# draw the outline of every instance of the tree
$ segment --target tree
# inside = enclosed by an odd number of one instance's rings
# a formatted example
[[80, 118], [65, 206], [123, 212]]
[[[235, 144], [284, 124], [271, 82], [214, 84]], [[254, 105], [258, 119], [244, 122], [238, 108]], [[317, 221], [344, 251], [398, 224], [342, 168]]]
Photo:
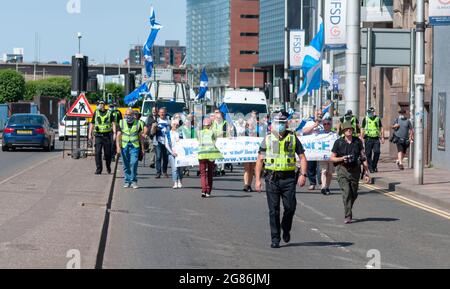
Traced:
[[13, 70], [0, 70], [0, 103], [12, 102], [16, 102], [23, 99], [25, 91], [25, 80], [22, 74]]
[[58, 98], [62, 99], [70, 97], [71, 83], [70, 78], [62, 77], [53, 77], [48, 79], [33, 81], [26, 82], [25, 97], [26, 100], [32, 100], [36, 96], [49, 96]]

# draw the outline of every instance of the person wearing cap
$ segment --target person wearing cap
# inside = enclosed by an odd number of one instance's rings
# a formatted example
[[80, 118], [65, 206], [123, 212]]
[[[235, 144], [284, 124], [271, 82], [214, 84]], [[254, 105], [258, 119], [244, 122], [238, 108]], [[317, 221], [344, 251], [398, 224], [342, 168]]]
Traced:
[[399, 117], [393, 122], [392, 128], [394, 131], [392, 135], [391, 140], [397, 147], [398, 154], [398, 158], [395, 162], [400, 170], [404, 170], [403, 160], [410, 145], [413, 141], [413, 126], [410, 120], [406, 116], [406, 111], [403, 109], [399, 109]]
[[[293, 132], [287, 130], [288, 126], [287, 113], [283, 112], [279, 112], [274, 115], [272, 124], [271, 133], [267, 135], [261, 144], [255, 170], [256, 181], [255, 188], [260, 193], [262, 189], [261, 174], [264, 165], [264, 176], [269, 213], [271, 236], [271, 248], [279, 248], [281, 239], [281, 230], [283, 231], [282, 235], [284, 242], [288, 243], [291, 238], [290, 233], [297, 203], [296, 198], [296, 185], [302, 187], [306, 184], [307, 170], [307, 162], [302, 144]], [[282, 200], [284, 209], [283, 217], [280, 224], [280, 199]], [[300, 168], [300, 175], [296, 172], [297, 164]], [[296, 154], [300, 162], [296, 164]]]
[[197, 137], [199, 144], [198, 157], [199, 163], [199, 167], [201, 179], [202, 195], [203, 198], [209, 198], [211, 194], [213, 183], [213, 178], [215, 171], [215, 160], [223, 158], [222, 154], [220, 152], [217, 148], [215, 144], [217, 137], [211, 127], [212, 125], [212, 121], [210, 117], [206, 117], [203, 122], [203, 129], [199, 132]]
[[361, 127], [360, 127], [358, 118], [355, 116], [353, 114], [352, 110], [349, 109], [344, 116], [339, 119], [340, 121], [337, 127], [337, 131], [339, 135], [343, 136], [343, 132], [342, 127], [345, 122], [350, 122], [353, 128], [353, 135], [357, 137], [359, 137], [361, 131]]
[[378, 172], [377, 166], [381, 152], [381, 144], [384, 144], [384, 131], [382, 125], [381, 118], [375, 114], [375, 108], [371, 107], [367, 112], [367, 116], [363, 119], [362, 123], [361, 138], [364, 139], [365, 148], [366, 156], [368, 161], [369, 169], [370, 173]]
[[97, 103], [97, 108], [95, 112], [89, 125], [89, 130], [88, 137], [91, 142], [95, 136], [95, 155], [96, 169], [95, 174], [97, 175], [102, 174], [103, 169], [102, 156], [102, 149], [105, 156], [106, 168], [109, 175], [111, 172], [111, 160], [112, 135], [116, 135], [116, 125], [111, 111], [105, 109], [105, 101], [101, 100]]
[[128, 108], [125, 113], [125, 118], [119, 121], [118, 133], [117, 134], [116, 146], [117, 154], [122, 155], [124, 176], [124, 188], [129, 188], [130, 186], [134, 189], [139, 189], [137, 182], [139, 156], [143, 153], [144, 149], [143, 142], [143, 129], [136, 118], [134, 111], [130, 108]]
[[353, 219], [353, 206], [358, 196], [358, 192], [359, 178], [361, 174], [361, 167], [360, 162], [363, 162], [365, 180], [367, 184], [370, 179], [367, 160], [366, 157], [363, 144], [360, 138], [354, 136], [353, 133], [354, 128], [350, 122], [343, 122], [342, 129], [344, 135], [335, 142], [332, 150], [332, 154], [330, 160], [336, 165], [337, 180], [342, 193], [345, 212], [345, 224], [351, 223]]
[[[116, 128], [118, 128], [120, 120], [124, 119], [123, 118], [122, 113], [117, 108], [117, 104], [115, 103], [111, 103], [109, 106], [109, 110], [111, 113], [114, 119], [114, 122], [116, 126]], [[116, 151], [115, 146], [115, 142], [117, 135], [118, 134], [114, 134], [113, 136], [112, 134], [112, 140], [111, 145], [112, 143], [111, 150], [112, 150], [111, 153], [112, 162], [116, 161], [115, 160]]]

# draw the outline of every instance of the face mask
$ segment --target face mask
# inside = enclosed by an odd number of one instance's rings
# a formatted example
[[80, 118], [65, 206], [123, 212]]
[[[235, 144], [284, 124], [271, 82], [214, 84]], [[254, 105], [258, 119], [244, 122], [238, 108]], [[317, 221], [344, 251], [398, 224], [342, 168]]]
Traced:
[[405, 120], [406, 118], [406, 116], [402, 115], [400, 115], [400, 119]]
[[280, 134], [285, 132], [286, 131], [286, 127], [285, 124], [279, 124], [277, 128], [278, 128], [278, 133], [280, 133]]
[[135, 119], [133, 116], [126, 116], [126, 119], [127, 123], [133, 123]]
[[374, 115], [373, 113], [368, 113], [368, 117], [372, 118]]

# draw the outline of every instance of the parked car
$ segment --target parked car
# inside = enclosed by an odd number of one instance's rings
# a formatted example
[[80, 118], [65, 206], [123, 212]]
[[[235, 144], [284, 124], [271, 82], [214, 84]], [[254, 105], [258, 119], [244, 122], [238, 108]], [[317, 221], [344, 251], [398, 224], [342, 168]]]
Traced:
[[[58, 132], [59, 140], [61, 141], [65, 139], [67, 140], [70, 137], [76, 137], [77, 129], [77, 119], [76, 117], [72, 117], [65, 115], [61, 121], [60, 122], [58, 128]], [[86, 118], [80, 118], [80, 136], [83, 137], [87, 137], [88, 133], [88, 123]]]
[[3, 132], [2, 151], [14, 150], [20, 147], [40, 147], [48, 151], [55, 149], [55, 134], [51, 128], [48, 120], [44, 115], [36, 114], [13, 114], [8, 120]]

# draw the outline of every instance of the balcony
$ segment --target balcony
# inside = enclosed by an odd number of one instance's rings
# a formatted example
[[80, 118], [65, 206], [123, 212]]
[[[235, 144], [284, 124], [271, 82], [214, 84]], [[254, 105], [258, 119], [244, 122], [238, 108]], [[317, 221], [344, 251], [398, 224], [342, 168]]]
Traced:
[[393, 22], [393, 0], [361, 0], [361, 22]]

